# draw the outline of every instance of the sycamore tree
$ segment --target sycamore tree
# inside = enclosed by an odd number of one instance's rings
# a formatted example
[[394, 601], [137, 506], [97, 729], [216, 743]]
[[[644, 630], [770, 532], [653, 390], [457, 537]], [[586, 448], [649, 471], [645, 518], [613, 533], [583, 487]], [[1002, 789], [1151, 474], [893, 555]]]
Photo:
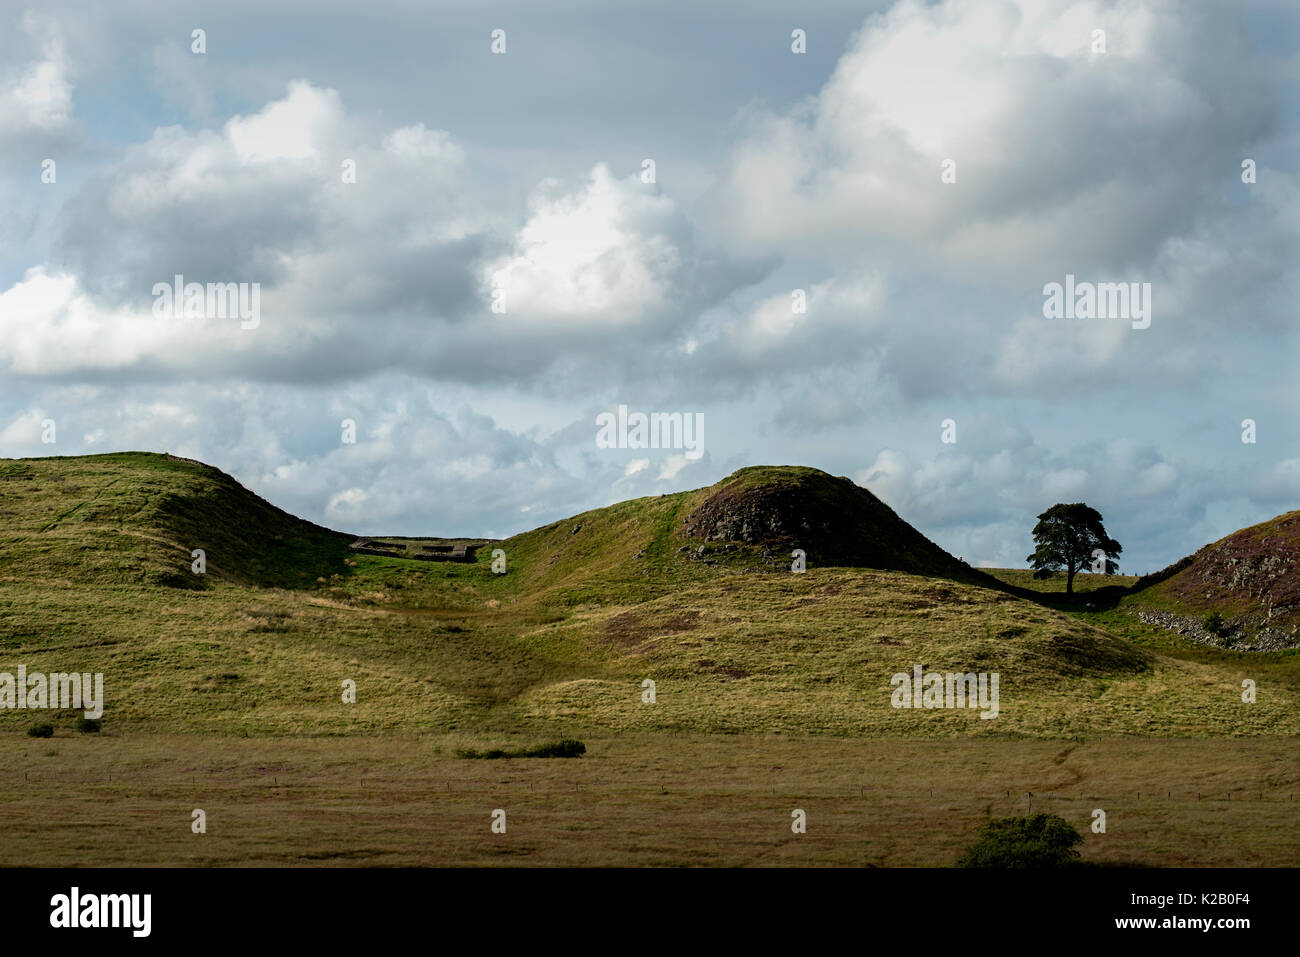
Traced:
[[1115, 574], [1119, 564], [1116, 558], [1122, 551], [1121, 545], [1106, 533], [1100, 513], [1083, 503], [1067, 504], [1058, 503], [1040, 515], [1032, 533], [1037, 548], [1026, 559], [1034, 569], [1034, 578], [1047, 578], [1057, 571], [1065, 570], [1067, 575], [1066, 595], [1071, 595], [1075, 573], [1086, 569], [1095, 573]]

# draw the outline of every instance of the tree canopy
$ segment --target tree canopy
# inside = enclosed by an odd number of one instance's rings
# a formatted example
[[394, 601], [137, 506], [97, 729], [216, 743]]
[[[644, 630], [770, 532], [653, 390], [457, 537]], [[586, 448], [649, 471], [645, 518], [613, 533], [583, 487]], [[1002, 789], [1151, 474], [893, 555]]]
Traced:
[[1066, 504], [1058, 503], [1039, 515], [1033, 532], [1036, 548], [1026, 559], [1035, 570], [1034, 578], [1045, 578], [1063, 569], [1067, 572], [1067, 594], [1071, 594], [1076, 573], [1086, 569], [1097, 573], [1116, 574], [1119, 563], [1116, 557], [1123, 551], [1120, 543], [1106, 534], [1101, 513], [1083, 503]]

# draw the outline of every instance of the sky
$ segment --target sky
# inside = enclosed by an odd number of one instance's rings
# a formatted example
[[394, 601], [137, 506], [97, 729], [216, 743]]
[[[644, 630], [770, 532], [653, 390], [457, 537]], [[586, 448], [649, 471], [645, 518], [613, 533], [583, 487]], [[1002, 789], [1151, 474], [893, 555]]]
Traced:
[[[160, 450], [209, 462], [294, 515], [354, 533], [503, 537], [618, 500], [709, 485], [744, 465], [808, 465], [853, 478], [944, 548], [974, 565], [1024, 567], [1036, 515], [1057, 502], [1087, 501], [1122, 545], [1121, 572], [1152, 572], [1241, 527], [1300, 506], [1297, 346], [1300, 234], [1300, 11], [1291, 3], [1022, 0], [915, 2], [391, 2], [0, 2], [0, 457]], [[619, 410], [703, 417], [700, 448], [602, 448], [596, 417]], [[159, 315], [160, 286], [188, 282], [256, 285], [257, 318]], [[1149, 316], [1046, 317], [1049, 288], [1067, 282], [1149, 290]]]

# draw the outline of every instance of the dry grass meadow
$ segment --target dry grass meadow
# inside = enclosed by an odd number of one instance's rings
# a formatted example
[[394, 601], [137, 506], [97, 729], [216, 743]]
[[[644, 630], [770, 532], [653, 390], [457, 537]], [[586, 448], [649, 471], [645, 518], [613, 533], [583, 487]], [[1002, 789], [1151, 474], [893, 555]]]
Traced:
[[[1086, 835], [1083, 859], [1105, 866], [1300, 866], [1300, 830], [1296, 826], [1300, 763], [1293, 741], [1276, 739], [1047, 741], [790, 738], [782, 736], [628, 735], [588, 740], [588, 754], [577, 760], [466, 760], [453, 756], [459, 737], [237, 738], [197, 735], [49, 739], [5, 746], [0, 771], [0, 829], [6, 834], [0, 865], [189, 866], [515, 866], [950, 866], [988, 818], [1039, 810], [1059, 813]], [[199, 807], [207, 814], [207, 834], [191, 833], [191, 812]], [[807, 811], [807, 834], [791, 833], [791, 811]], [[490, 833], [491, 813], [506, 810], [506, 834]], [[1089, 831], [1096, 808], [1106, 811], [1106, 834]]]

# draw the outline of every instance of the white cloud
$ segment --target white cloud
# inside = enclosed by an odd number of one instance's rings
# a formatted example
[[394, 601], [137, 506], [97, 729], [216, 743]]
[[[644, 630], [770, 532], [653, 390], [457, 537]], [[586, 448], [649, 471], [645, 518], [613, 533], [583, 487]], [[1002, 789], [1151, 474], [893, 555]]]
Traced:
[[[548, 179], [537, 188], [518, 227], [470, 186], [468, 154], [447, 132], [412, 123], [375, 137], [366, 118], [347, 114], [337, 92], [294, 80], [284, 96], [226, 123], [220, 132], [165, 127], [127, 151], [118, 166], [83, 190], [69, 205], [60, 267], [38, 266], [0, 298], [0, 326], [22, 325], [27, 335], [8, 365], [35, 377], [146, 369], [151, 378], [250, 376], [271, 381], [336, 381], [390, 368], [451, 379], [543, 379], [557, 364], [596, 377], [612, 375], [611, 357], [626, 353], [629, 333], [644, 346], [636, 361], [649, 365], [653, 350], [675, 351], [677, 344], [654, 339], [693, 322], [701, 309], [745, 282], [744, 273], [698, 247], [689, 223], [671, 200], [633, 176], [619, 180], [602, 164], [573, 189]], [[154, 286], [179, 274], [188, 282], [259, 283], [263, 321], [253, 336], [217, 323], [190, 324], [182, 331], [147, 321]], [[507, 277], [508, 313], [492, 314], [490, 278]], [[356, 183], [341, 179], [342, 161], [355, 160]]]
[[337, 519], [356, 520], [361, 507], [366, 501], [368, 496], [364, 490], [356, 487], [351, 487], [332, 496], [326, 506], [325, 513], [332, 518]]
[[528, 219], [519, 230], [511, 253], [484, 265], [482, 274], [486, 300], [497, 285], [505, 289], [507, 310], [502, 322], [508, 326], [523, 322], [631, 325], [655, 316], [672, 304], [684, 258], [675, 237], [683, 225], [673, 202], [633, 175], [619, 181], [603, 163], [594, 167], [579, 191], [566, 191], [555, 181], [544, 182], [531, 200]]
[[[1015, 283], [1077, 267], [1152, 260], [1165, 240], [1194, 226], [1196, 207], [1211, 202], [1242, 146], [1266, 130], [1272, 106], [1240, 37], [1225, 33], [1220, 19], [1185, 16], [1177, 7], [1139, 0], [1119, 5], [1061, 0], [946, 0], [932, 5], [907, 0], [868, 20], [816, 97], [794, 112], [752, 114], [750, 132], [734, 151], [720, 200], [734, 234], [761, 248], [838, 257], [872, 254], [895, 261], [918, 255], [966, 276]], [[1090, 53], [1093, 28], [1106, 30], [1106, 55]], [[1237, 64], [1230, 73], [1204, 70], [1204, 62], [1226, 58]], [[956, 184], [941, 183], [941, 163], [956, 161]]]
[[670, 481], [676, 479], [679, 474], [691, 461], [685, 454], [671, 454], [665, 459], [657, 477], [657, 481]]
[[269, 104], [257, 114], [232, 118], [225, 126], [225, 135], [241, 162], [248, 163], [259, 160], [302, 159], [318, 157], [326, 146], [340, 140], [344, 118], [342, 106], [338, 93], [331, 89], [319, 89], [302, 80], [290, 82], [287, 97]]
[[169, 343], [174, 348], [182, 347], [186, 339], [177, 325], [167, 325], [124, 308], [103, 311], [80, 287], [75, 276], [65, 273], [49, 276], [42, 267], [33, 267], [18, 284], [0, 293], [0, 338], [7, 346], [0, 353], [0, 370], [16, 374], [56, 377], [93, 368], [110, 369], [127, 367], [150, 355], [161, 355]]

